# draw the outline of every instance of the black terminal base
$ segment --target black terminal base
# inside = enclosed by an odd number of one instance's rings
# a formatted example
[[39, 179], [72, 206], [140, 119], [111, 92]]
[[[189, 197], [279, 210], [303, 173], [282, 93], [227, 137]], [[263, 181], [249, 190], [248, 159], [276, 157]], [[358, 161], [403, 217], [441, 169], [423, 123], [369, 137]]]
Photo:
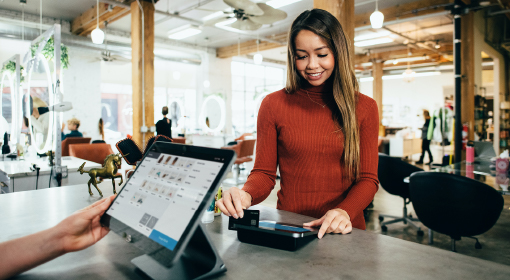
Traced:
[[202, 225], [199, 224], [180, 258], [173, 266], [169, 267], [164, 266], [147, 255], [143, 255], [132, 260], [132, 263], [148, 276], [153, 279], [183, 279], [206, 279], [226, 271], [226, 267], [213, 246]]
[[317, 235], [313, 235], [299, 238], [294, 238], [294, 237], [275, 234], [267, 233], [259, 231], [255, 231], [244, 229], [239, 228], [237, 231], [238, 240], [245, 243], [273, 248], [278, 249], [290, 251], [295, 251], [308, 243], [312, 240], [317, 239]]

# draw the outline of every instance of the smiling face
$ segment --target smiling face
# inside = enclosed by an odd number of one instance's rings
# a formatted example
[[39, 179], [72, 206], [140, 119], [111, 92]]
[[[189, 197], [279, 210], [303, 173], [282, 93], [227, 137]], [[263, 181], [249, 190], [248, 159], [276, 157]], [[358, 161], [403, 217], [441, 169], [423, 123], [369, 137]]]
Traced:
[[330, 77], [333, 72], [335, 64], [335, 59], [332, 52], [327, 45], [327, 43], [318, 35], [308, 30], [301, 30], [295, 38], [295, 54], [296, 68], [299, 74], [313, 86], [318, 86], [322, 84]]

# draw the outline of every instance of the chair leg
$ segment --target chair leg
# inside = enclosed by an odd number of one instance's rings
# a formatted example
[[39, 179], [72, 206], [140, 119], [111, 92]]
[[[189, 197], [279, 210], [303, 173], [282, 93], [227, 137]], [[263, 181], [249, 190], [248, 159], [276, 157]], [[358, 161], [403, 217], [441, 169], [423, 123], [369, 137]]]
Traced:
[[417, 224], [416, 225], [412, 219], [406, 217], [405, 219], [409, 225], [413, 226], [413, 227], [419, 231], [421, 231], [420, 225], [419, 227]]
[[455, 245], [456, 240], [453, 238], [451, 238], [451, 250], [452, 252], [456, 252], [456, 243]]
[[387, 218], [398, 219], [403, 218], [401, 217], [390, 215], [380, 214], [379, 217]]
[[390, 221], [388, 221], [381, 223], [381, 226], [385, 226], [386, 225], [395, 223], [402, 222], [406, 219], [404, 218], [398, 218]]

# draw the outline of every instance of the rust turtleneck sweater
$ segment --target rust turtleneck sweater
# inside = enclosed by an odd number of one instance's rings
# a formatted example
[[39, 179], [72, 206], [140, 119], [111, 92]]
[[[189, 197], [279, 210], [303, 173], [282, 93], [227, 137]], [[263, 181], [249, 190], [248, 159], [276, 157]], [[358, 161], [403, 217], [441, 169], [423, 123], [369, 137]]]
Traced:
[[275, 184], [276, 172], [278, 165], [281, 179], [277, 205], [278, 209], [289, 211], [318, 218], [322, 217], [327, 211], [336, 208], [341, 208], [349, 214], [353, 227], [365, 230], [365, 222], [362, 212], [372, 200], [378, 188], [378, 109], [374, 99], [359, 93], [356, 111], [360, 134], [360, 180], [356, 183], [347, 180], [341, 160], [344, 150], [344, 137], [342, 132], [338, 132], [329, 106], [322, 107], [332, 95], [331, 86], [327, 84], [317, 87], [309, 86], [289, 95], [284, 89], [273, 93], [264, 98], [259, 111], [257, 125], [257, 147], [254, 167], [243, 189], [253, 197], [252, 205], [258, 204], [268, 197]]

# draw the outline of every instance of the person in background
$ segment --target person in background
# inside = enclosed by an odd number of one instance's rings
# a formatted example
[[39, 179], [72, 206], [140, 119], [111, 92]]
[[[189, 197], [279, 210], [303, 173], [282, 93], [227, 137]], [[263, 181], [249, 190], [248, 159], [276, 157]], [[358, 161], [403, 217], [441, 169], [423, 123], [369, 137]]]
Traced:
[[53, 227], [27, 236], [0, 243], [0, 263], [2, 267], [0, 270], [0, 279], [5, 279], [14, 276], [58, 257], [67, 253], [82, 250], [96, 243], [109, 233], [109, 229], [100, 225], [100, 218], [107, 209], [116, 195], [102, 199], [87, 207], [74, 213]]
[[99, 120], [98, 127], [99, 133], [101, 136], [101, 140], [103, 140], [104, 142], [105, 138], [104, 127], [103, 120], [101, 117]]
[[172, 121], [166, 117], [168, 114], [168, 106], [163, 106], [162, 111], [163, 119], [159, 120], [156, 124], [156, 129], [157, 135], [163, 135], [172, 138], [172, 130], [171, 132]]
[[[82, 133], [78, 131], [78, 129], [80, 125], [80, 121], [76, 118], [73, 117], [67, 121], [68, 127], [68, 128], [70, 131], [70, 133], [69, 134], [65, 134], [62, 132], [62, 141], [66, 139], [68, 137], [83, 137], [83, 135]], [[64, 123], [63, 125], [62, 123], [62, 131], [63, 131], [65, 127]]]
[[432, 164], [433, 160], [432, 154], [430, 150], [430, 144], [431, 140], [429, 139], [428, 138], [428, 131], [430, 123], [430, 115], [428, 110], [423, 110], [423, 114], [425, 121], [425, 122], [422, 128], [421, 127], [422, 133], [422, 137], [421, 135], [422, 140], [422, 144], [421, 149], [422, 147], [422, 153], [419, 161], [416, 162], [416, 164], [423, 164], [424, 162], [425, 153], [428, 152], [429, 158], [429, 165]]
[[242, 189], [233, 187], [223, 192], [223, 198], [215, 203], [225, 215], [235, 218], [243, 217], [243, 210], [266, 199], [274, 187], [278, 166], [281, 178], [277, 204], [278, 209], [310, 216], [317, 219], [303, 225], [310, 227], [319, 227], [318, 239], [328, 233], [349, 234], [353, 228], [366, 229], [363, 211], [373, 199], [379, 184], [377, 173], [378, 165], [378, 138], [379, 124], [377, 104], [373, 99], [360, 93], [352, 61], [352, 54], [349, 42], [354, 38], [347, 38], [338, 19], [328, 12], [320, 9], [313, 9], [298, 16], [291, 26], [288, 39], [287, 84], [285, 88], [268, 95], [262, 100], [257, 121], [257, 144], [254, 168]]

